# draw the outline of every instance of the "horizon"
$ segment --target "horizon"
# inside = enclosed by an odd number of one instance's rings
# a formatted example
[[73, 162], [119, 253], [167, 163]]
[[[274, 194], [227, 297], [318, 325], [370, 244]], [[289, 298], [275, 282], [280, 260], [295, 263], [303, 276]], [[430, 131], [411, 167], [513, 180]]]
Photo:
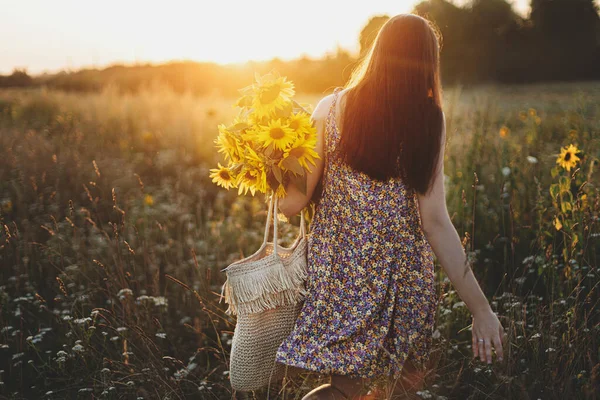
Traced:
[[[12, 3], [4, 10], [0, 32], [5, 37], [15, 37], [20, 39], [0, 43], [0, 74], [9, 74], [16, 69], [23, 69], [33, 76], [85, 69], [102, 69], [117, 65], [163, 64], [171, 62], [205, 62], [223, 65], [245, 65], [248, 61], [263, 62], [276, 58], [287, 61], [304, 57], [321, 58], [340, 48], [354, 55], [358, 53], [358, 34], [371, 17], [379, 15], [391, 16], [411, 11], [419, 0], [371, 0], [368, 5], [361, 4], [344, 12], [344, 19], [334, 19], [339, 5], [311, 0], [304, 1], [302, 8], [294, 7], [282, 10], [274, 0], [260, 0], [259, 5], [236, 1], [225, 4], [214, 3], [208, 8], [181, 0], [171, 2], [167, 11], [160, 3], [135, 0], [122, 5], [115, 0], [107, 0], [101, 8], [90, 10], [88, 5], [72, 0], [64, 0], [51, 4], [38, 0], [27, 0], [17, 3]], [[530, 0], [512, 0], [513, 8], [521, 15], [528, 13]], [[249, 31], [247, 20], [258, 21]], [[457, 5], [466, 4], [467, 0], [454, 1]], [[213, 41], [214, 32], [220, 32], [220, 36]], [[276, 39], [268, 41], [261, 39], [267, 36]], [[203, 37], [211, 38], [205, 41], [195, 39]], [[28, 19], [23, 21], [22, 15], [29, 15]]]

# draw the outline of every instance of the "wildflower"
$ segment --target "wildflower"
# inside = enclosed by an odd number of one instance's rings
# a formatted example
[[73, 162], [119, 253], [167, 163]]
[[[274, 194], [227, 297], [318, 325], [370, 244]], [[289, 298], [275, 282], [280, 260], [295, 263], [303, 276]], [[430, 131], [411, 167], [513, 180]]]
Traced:
[[147, 143], [151, 142], [153, 138], [153, 134], [150, 132], [145, 132], [142, 136], [143, 141]]
[[154, 203], [153, 197], [149, 194], [146, 194], [144, 198], [144, 204], [148, 206], [152, 206]]
[[128, 288], [124, 288], [126, 289], [121, 289], [117, 294], [117, 295], [121, 300], [125, 299], [127, 295], [132, 296], [133, 294], [132, 290]]
[[505, 126], [502, 126], [499, 132], [500, 137], [502, 138], [506, 138], [510, 132], [509, 128]]
[[2, 212], [7, 214], [11, 212], [13, 208], [13, 204], [11, 200], [9, 199], [4, 199], [6, 200], [2, 200], [1, 205]]
[[502, 171], [503, 176], [507, 177], [510, 173], [511, 171], [509, 167], [503, 167], [501, 171]]
[[76, 345], [71, 349], [74, 351], [78, 352], [82, 352], [84, 351], [84, 347], [82, 345], [78, 344]]
[[575, 154], [579, 152], [577, 147], [571, 144], [563, 148], [561, 148], [561, 152], [556, 161], [557, 164], [564, 168], [568, 171], [576, 166], [577, 162], [581, 159]]
[[537, 115], [537, 113], [535, 109], [534, 108], [530, 108], [528, 111], [529, 115], [532, 116], [532, 117]]
[[531, 156], [527, 156], [527, 161], [531, 164], [536, 164], [538, 161], [539, 160], [535, 157]]

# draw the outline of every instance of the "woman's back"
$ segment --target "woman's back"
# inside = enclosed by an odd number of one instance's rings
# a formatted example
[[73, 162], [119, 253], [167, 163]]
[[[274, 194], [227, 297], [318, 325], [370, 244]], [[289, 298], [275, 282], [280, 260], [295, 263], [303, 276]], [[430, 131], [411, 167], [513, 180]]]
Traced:
[[414, 352], [414, 361], [418, 366], [427, 360], [433, 326], [435, 303], [433, 252], [421, 228], [416, 193], [405, 186], [400, 178], [391, 178], [386, 181], [374, 180], [364, 173], [352, 168], [337, 155], [336, 150], [340, 137], [335, 111], [340, 91], [336, 89], [326, 122], [324, 147], [325, 165], [322, 180], [323, 190], [312, 222], [309, 237], [307, 290], [311, 293], [306, 300], [295, 327], [290, 335], [282, 344], [277, 354], [277, 361], [317, 371], [325, 371], [353, 376], [372, 377], [380, 374], [399, 373], [410, 352]]

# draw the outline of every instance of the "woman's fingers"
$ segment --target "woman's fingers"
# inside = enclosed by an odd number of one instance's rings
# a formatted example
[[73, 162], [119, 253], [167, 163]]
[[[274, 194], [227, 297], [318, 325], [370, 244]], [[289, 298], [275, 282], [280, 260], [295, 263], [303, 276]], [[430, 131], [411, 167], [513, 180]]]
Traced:
[[475, 359], [478, 355], [478, 347], [477, 338], [475, 334], [473, 334], [472, 337], [472, 344], [473, 356]]
[[482, 341], [481, 338], [478, 338], [478, 351], [480, 359], [483, 362], [485, 362], [485, 341]]
[[487, 363], [490, 364], [492, 363], [492, 342], [491, 338], [487, 338], [485, 341], [486, 351], [486, 355]]
[[499, 336], [494, 336], [494, 342], [493, 342], [496, 354], [499, 361], [502, 361], [503, 357], [503, 350], [502, 346], [501, 337]]

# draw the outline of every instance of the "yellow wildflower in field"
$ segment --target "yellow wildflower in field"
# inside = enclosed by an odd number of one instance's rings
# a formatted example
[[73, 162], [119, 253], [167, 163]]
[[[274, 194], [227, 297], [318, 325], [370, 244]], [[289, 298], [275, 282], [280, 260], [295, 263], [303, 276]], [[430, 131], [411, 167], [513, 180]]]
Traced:
[[288, 124], [283, 123], [280, 119], [270, 121], [267, 126], [260, 126], [256, 133], [257, 140], [264, 144], [265, 148], [266, 147], [273, 143], [273, 147], [278, 149], [283, 150], [296, 140], [296, 135], [293, 129], [292, 130]]
[[149, 194], [146, 194], [144, 198], [144, 204], [148, 206], [152, 206], [154, 203], [153, 197]]
[[569, 131], [569, 138], [572, 139], [576, 139], [578, 135], [577, 131], [572, 129], [572, 130]]
[[13, 204], [11, 200], [9, 199], [5, 200], [3, 200], [1, 204], [2, 211], [5, 213], [9, 213], [11, 212], [13, 208]]
[[534, 108], [530, 108], [528, 111], [530, 116], [534, 117], [535, 115], [536, 117], [537, 113], [535, 109]]
[[556, 160], [556, 163], [570, 172], [570, 169], [575, 167], [577, 163], [581, 159], [575, 154], [579, 151], [577, 147], [571, 144], [561, 149], [561, 153]]
[[509, 128], [505, 126], [502, 126], [499, 132], [500, 137], [502, 138], [506, 138], [510, 132]]
[[211, 174], [209, 176], [212, 180], [216, 184], [225, 188], [228, 189], [235, 186], [235, 178], [229, 168], [225, 167], [218, 163], [218, 168], [212, 169], [210, 170]]
[[145, 143], [149, 143], [153, 141], [154, 137], [154, 135], [150, 132], [146, 131], [142, 136], [142, 138]]

